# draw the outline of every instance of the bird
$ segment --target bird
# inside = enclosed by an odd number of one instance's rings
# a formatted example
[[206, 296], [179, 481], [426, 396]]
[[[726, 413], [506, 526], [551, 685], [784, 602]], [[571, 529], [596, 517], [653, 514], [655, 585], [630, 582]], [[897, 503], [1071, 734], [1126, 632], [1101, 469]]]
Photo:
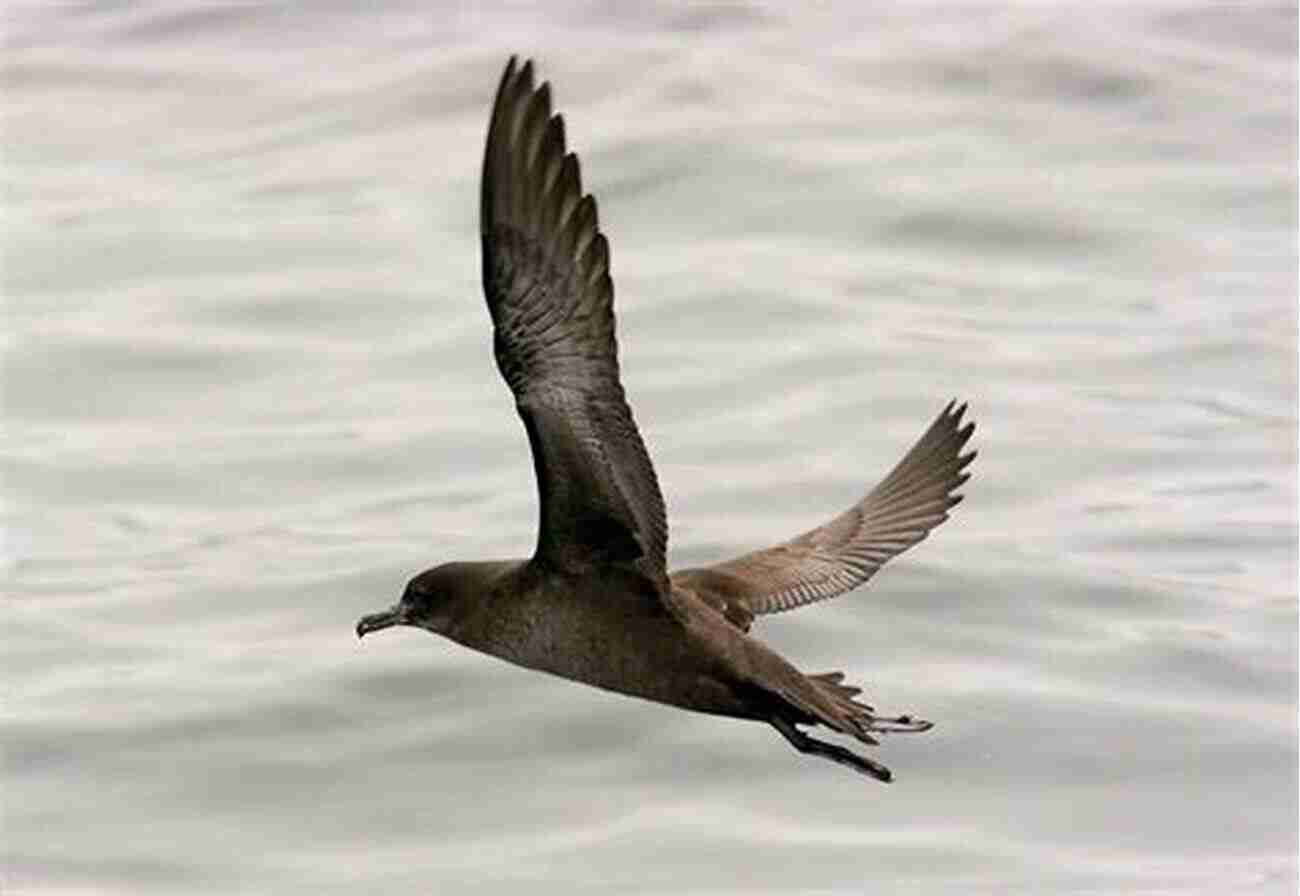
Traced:
[[867, 582], [886, 562], [924, 539], [959, 501], [975, 451], [963, 452], [975, 425], [963, 420], [967, 405], [950, 401], [890, 472], [853, 505], [823, 524], [780, 543], [712, 565], [669, 572], [666, 565], [668, 527], [662, 490], [619, 379], [609, 242], [599, 226], [596, 199], [583, 191], [578, 157], [566, 147], [564, 118], [553, 110], [550, 82], [537, 83], [533, 62], [509, 57], [491, 108], [481, 175], [480, 206], [482, 284], [492, 323], [495, 362], [513, 397], [530, 445], [538, 493], [539, 531], [531, 558], [443, 563], [412, 577], [394, 605], [357, 621], [357, 637], [395, 626], [417, 627], [523, 667], [686, 710], [769, 724], [800, 753], [823, 758], [885, 783], [893, 778], [888, 767], [860, 752], [810, 736], [805, 729], [819, 726], [874, 748], [881, 734], [927, 731], [933, 723], [909, 715], [881, 716], [839, 672], [807, 674], [750, 632], [757, 617], [794, 609], [852, 591]]

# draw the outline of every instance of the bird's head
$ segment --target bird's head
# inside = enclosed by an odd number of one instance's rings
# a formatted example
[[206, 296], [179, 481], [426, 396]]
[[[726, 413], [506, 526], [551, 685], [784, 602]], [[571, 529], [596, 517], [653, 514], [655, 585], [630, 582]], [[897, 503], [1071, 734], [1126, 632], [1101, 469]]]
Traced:
[[400, 600], [386, 610], [364, 616], [357, 622], [356, 631], [359, 638], [371, 632], [399, 625], [420, 627], [438, 634], [447, 634], [454, 617], [459, 600], [461, 577], [457, 573], [461, 564], [446, 564], [420, 573], [409, 581]]

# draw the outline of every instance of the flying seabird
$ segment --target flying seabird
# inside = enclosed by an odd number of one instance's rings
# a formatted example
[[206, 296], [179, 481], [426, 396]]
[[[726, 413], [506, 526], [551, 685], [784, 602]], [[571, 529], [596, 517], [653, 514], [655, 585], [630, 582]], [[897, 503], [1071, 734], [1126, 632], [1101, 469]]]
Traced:
[[717, 564], [668, 573], [666, 566], [667, 523], [662, 491], [620, 384], [608, 242], [599, 229], [595, 199], [583, 193], [577, 156], [567, 151], [563, 118], [553, 112], [549, 83], [535, 85], [533, 64], [509, 59], [491, 111], [482, 172], [480, 214], [483, 286], [494, 329], [494, 354], [529, 437], [539, 494], [540, 521], [535, 552], [527, 559], [447, 563], [420, 573], [409, 582], [398, 604], [359, 620], [357, 636], [397, 625], [416, 626], [524, 667], [681, 708], [771, 724], [796, 750], [835, 761], [884, 782], [892, 779], [887, 767], [841, 746], [812, 738], [799, 727], [820, 725], [873, 746], [879, 733], [928, 731], [932, 723], [904, 715], [885, 717], [857, 699], [862, 689], [845, 684], [843, 673], [805, 674], [749, 633], [754, 618], [845, 594], [868, 581], [885, 562], [925, 538], [957, 502], [974, 452], [961, 453], [975, 426], [962, 420], [966, 405], [948, 404], [893, 470], [858, 502], [825, 524], [782, 543]]

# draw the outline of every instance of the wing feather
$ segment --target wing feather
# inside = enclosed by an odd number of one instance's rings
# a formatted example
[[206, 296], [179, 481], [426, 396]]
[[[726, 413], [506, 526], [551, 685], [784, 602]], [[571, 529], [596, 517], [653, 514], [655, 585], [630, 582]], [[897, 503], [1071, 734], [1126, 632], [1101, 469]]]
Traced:
[[781, 544], [708, 567], [685, 570], [672, 574], [673, 585], [689, 589], [715, 607], [740, 627], [747, 630], [754, 616], [784, 611], [842, 594], [867, 582], [889, 560], [924, 539], [932, 529], [947, 519], [948, 511], [963, 499], [955, 491], [970, 478], [965, 471], [976, 452], [961, 453], [974, 430], [974, 422], [961, 423], [967, 406], [950, 402], [892, 471], [860, 501], [830, 521]]
[[653, 467], [629, 409], [619, 377], [608, 244], [599, 229], [596, 201], [583, 192], [578, 158], [566, 150], [564, 120], [553, 112], [549, 84], [534, 85], [533, 63], [518, 64], [512, 56], [503, 75], [492, 110], [484, 158], [480, 205], [484, 291], [494, 325], [494, 352], [500, 372], [511, 389], [530, 440], [539, 490], [540, 520], [536, 558], [558, 568], [576, 570], [607, 562], [632, 563], [654, 582], [663, 582], [667, 534], [665, 508]]

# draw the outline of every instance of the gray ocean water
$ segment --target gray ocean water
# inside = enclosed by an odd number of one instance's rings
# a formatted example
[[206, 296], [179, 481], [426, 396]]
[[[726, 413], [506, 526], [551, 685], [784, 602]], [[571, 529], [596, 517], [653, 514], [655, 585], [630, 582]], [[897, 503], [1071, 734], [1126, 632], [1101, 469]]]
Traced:
[[[798, 893], [1293, 893], [1297, 879], [1296, 14], [1291, 4], [1046, 6], [585, 4], [521, 5], [119, 3], [11, 4], [4, 20], [4, 892], [17, 894]], [[526, 672], [409, 629], [356, 641], [355, 618], [392, 602], [412, 572], [448, 559], [528, 554], [537, 515], [526, 438], [494, 367], [479, 280], [476, 181], [490, 95], [510, 52], [535, 56], [554, 89], [612, 244], [625, 384], [666, 490], [675, 565], [713, 561], [790, 536], [842, 509], [886, 471], [951, 396], [970, 401], [980, 455], [955, 517], [855, 595], [762, 622], [757, 633], [810, 671], [844, 669], [880, 708], [936, 720], [930, 734], [890, 739], [875, 754], [897, 774], [888, 787], [794, 752], [767, 727], [684, 713]]]

